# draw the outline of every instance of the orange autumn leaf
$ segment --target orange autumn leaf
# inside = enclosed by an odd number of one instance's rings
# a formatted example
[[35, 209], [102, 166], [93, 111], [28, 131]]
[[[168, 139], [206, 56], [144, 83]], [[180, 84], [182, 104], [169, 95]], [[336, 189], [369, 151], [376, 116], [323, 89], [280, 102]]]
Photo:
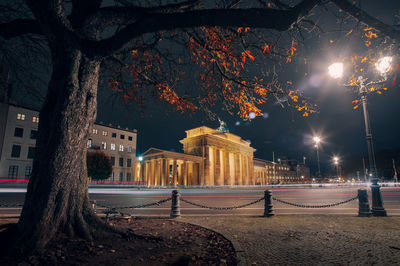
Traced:
[[360, 106], [357, 105], [353, 107], [354, 110], [358, 108]]

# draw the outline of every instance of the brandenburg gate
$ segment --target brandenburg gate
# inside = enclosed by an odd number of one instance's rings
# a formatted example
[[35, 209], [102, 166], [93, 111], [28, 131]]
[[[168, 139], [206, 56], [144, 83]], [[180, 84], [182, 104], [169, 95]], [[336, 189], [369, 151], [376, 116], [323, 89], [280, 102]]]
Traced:
[[213, 186], [236, 185], [255, 185], [254, 171], [253, 166], [253, 154], [255, 149], [251, 147], [249, 142], [245, 141], [238, 136], [227, 132], [223, 132], [204, 126], [203, 126], [186, 131], [186, 137], [180, 141], [183, 145], [184, 153], [180, 153], [152, 148], [148, 149], [143, 155], [144, 160], [138, 165], [136, 179], [150, 186]]

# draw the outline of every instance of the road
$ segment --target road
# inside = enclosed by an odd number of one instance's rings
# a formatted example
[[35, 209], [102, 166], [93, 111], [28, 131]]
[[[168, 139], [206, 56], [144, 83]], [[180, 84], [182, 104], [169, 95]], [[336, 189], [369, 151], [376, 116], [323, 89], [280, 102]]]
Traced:
[[[119, 207], [127, 207], [156, 202], [170, 197], [172, 189], [150, 189], [124, 188], [110, 188], [92, 187], [89, 190], [91, 200], [96, 200], [97, 204], [102, 206]], [[322, 205], [340, 202], [352, 198], [356, 196], [358, 187], [333, 187], [295, 188], [272, 188], [271, 190], [274, 198], [294, 203], [306, 205]], [[263, 197], [264, 189], [179, 189], [183, 199], [198, 204], [215, 207], [228, 207], [246, 204], [257, 200]], [[298, 214], [338, 214], [357, 215], [358, 211], [358, 201], [356, 200], [335, 207], [325, 208], [300, 208], [278, 202], [274, 199], [273, 203], [275, 215]], [[215, 210], [197, 207], [181, 201], [181, 211], [182, 215], [190, 216], [223, 215], [262, 215], [264, 208], [264, 200], [253, 205], [238, 209], [228, 210]], [[9, 214], [18, 215], [21, 209], [15, 206], [23, 203], [25, 188], [11, 188], [0, 188], [0, 216], [11, 215]], [[400, 187], [385, 187], [381, 188], [385, 208], [389, 216], [400, 216]], [[158, 206], [154, 206], [137, 209], [128, 208], [121, 210], [124, 213], [135, 215], [158, 216], [169, 216], [170, 212], [171, 200]], [[101, 212], [105, 210], [103, 207], [97, 206], [98, 211]]]

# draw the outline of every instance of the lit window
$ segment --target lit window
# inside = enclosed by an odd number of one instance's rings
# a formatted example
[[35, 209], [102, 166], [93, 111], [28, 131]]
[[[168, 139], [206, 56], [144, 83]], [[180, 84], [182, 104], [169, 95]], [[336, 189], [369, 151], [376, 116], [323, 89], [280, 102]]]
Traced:
[[92, 146], [92, 139], [88, 139], [87, 146], [87, 148], [91, 148]]
[[131, 153], [132, 151], [132, 146], [128, 146], [127, 150], [128, 148], [128, 153]]
[[102, 142], [102, 146], [103, 150], [106, 150], [107, 146], [106, 142]]
[[102, 135], [105, 136], [109, 135], [108, 134], [108, 132], [106, 131], [102, 131]]
[[93, 129], [92, 132], [92, 133], [97, 135], [98, 134], [98, 130], [97, 129]]
[[17, 116], [17, 120], [25, 120], [25, 114], [18, 113]]
[[123, 145], [119, 145], [119, 151], [124, 151], [124, 149]]
[[113, 143], [111, 143], [111, 150], [115, 150], [115, 144]]
[[39, 123], [39, 117], [33, 116], [32, 118], [32, 122], [35, 123]]

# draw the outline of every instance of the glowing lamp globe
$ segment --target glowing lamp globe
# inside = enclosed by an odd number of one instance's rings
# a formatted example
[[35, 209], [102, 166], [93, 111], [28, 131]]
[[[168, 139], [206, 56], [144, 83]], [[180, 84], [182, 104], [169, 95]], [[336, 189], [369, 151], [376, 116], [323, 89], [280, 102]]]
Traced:
[[388, 73], [391, 67], [392, 59], [393, 61], [392, 57], [388, 56], [386, 57], [382, 57], [384, 58], [379, 59], [375, 65], [377, 69], [380, 73], [382, 75]]
[[332, 63], [334, 64], [330, 65], [328, 69], [329, 71], [330, 76], [331, 76], [336, 79], [342, 77], [343, 73], [343, 64], [341, 63]]

